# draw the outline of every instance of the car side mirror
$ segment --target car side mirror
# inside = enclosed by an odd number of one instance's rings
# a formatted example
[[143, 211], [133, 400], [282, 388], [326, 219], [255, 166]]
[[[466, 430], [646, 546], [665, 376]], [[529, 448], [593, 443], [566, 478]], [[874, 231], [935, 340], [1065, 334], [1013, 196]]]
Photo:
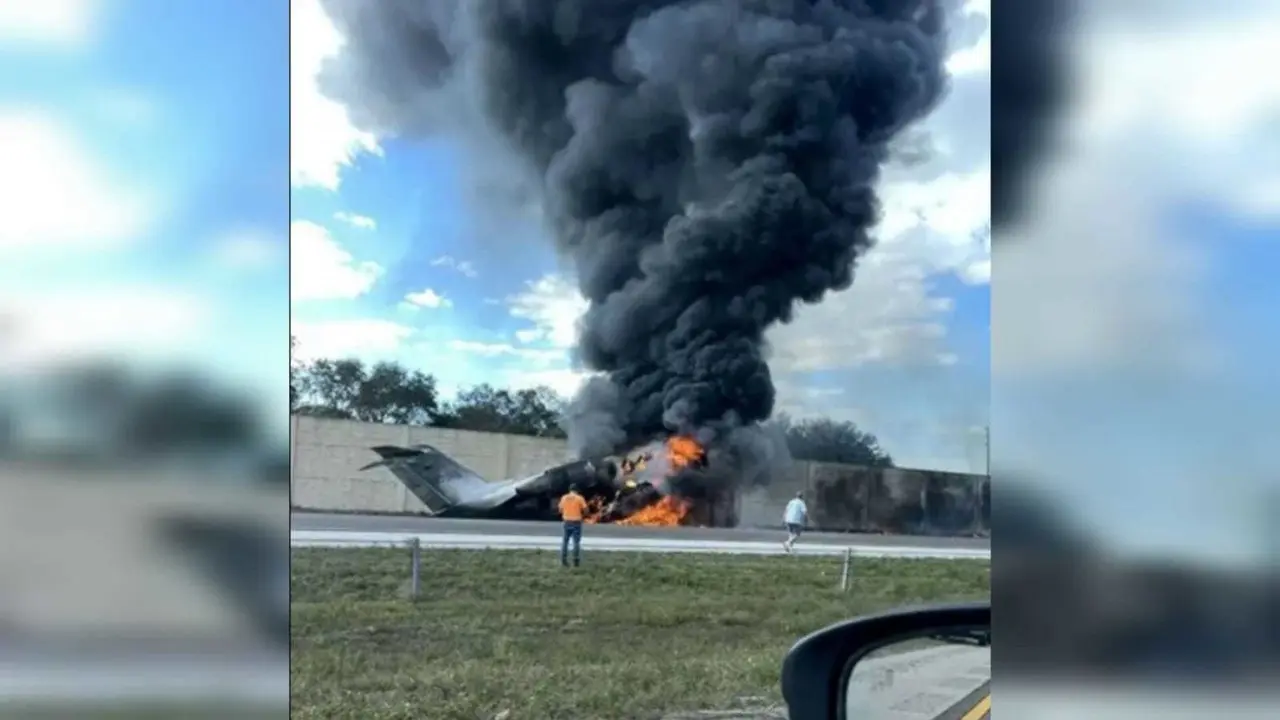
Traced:
[[913, 716], [962, 720], [986, 720], [990, 713], [990, 603], [986, 602], [927, 606], [853, 619], [824, 628], [799, 640], [784, 659], [781, 682], [790, 720], [881, 720], [885, 718]]

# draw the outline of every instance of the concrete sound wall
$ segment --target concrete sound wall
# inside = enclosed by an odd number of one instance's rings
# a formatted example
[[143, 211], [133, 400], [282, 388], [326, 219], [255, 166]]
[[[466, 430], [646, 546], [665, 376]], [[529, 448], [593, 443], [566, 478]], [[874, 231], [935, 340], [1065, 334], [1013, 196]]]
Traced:
[[382, 469], [360, 472], [359, 468], [378, 459], [369, 447], [383, 444], [404, 446], [421, 443], [432, 445], [491, 481], [533, 474], [568, 458], [567, 445], [560, 440], [422, 427], [378, 424], [294, 416], [291, 420], [291, 480], [292, 502], [295, 507], [308, 509], [392, 513], [423, 513], [426, 508], [389, 472]]
[[[429, 443], [491, 481], [526, 476], [570, 459], [566, 442], [560, 440], [424, 427], [389, 425], [294, 416], [291, 421], [291, 483], [293, 506], [313, 510], [391, 513], [424, 513], [426, 508], [390, 472], [380, 469], [360, 473], [359, 468], [378, 459], [369, 447], [382, 444], [402, 445]], [[740, 526], [778, 526], [785, 503], [799, 491], [805, 491], [815, 527], [829, 530], [942, 535], [971, 535], [989, 533], [989, 485], [985, 476], [906, 469], [881, 469], [799, 461], [782, 477], [774, 477], [766, 487], [744, 490], [738, 498], [736, 515]]]
[[819, 463], [813, 463], [810, 468], [808, 488], [815, 524], [830, 530], [871, 533], [959, 536], [988, 535], [990, 530], [990, 505], [989, 478], [983, 476], [928, 470], [893, 468], [886, 469]]

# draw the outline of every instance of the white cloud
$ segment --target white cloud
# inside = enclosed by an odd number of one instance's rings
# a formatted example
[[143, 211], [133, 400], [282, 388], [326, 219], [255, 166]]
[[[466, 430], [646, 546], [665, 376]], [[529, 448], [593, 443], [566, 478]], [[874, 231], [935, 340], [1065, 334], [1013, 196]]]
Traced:
[[293, 357], [305, 361], [321, 358], [333, 358], [385, 356], [395, 352], [414, 332], [412, 328], [391, 321], [378, 319], [350, 319], [307, 322], [293, 321], [289, 332], [297, 341]]
[[849, 399], [845, 390], [841, 388], [825, 387], [797, 383], [785, 377], [779, 377], [774, 380], [776, 393], [775, 414], [785, 413], [795, 419], [822, 418], [853, 422], [862, 425], [866, 424], [864, 415], [859, 409], [848, 404]]
[[548, 386], [564, 397], [572, 397], [581, 385], [592, 373], [569, 366], [569, 351], [576, 343], [577, 322], [588, 306], [572, 282], [558, 275], [547, 275], [526, 284], [525, 291], [506, 299], [511, 316], [530, 322], [532, 326], [515, 331], [515, 338], [519, 344], [454, 341], [449, 344], [450, 349], [492, 358], [509, 358], [519, 361], [516, 367], [501, 367], [496, 370], [505, 385], [515, 388]]
[[885, 214], [877, 232], [882, 239], [860, 262], [851, 288], [830, 295], [817, 305], [800, 307], [792, 324], [774, 327], [766, 334], [772, 349], [771, 365], [777, 372], [834, 370], [876, 363], [892, 365], [950, 365], [958, 359], [946, 349], [946, 324], [954, 305], [950, 298], [939, 296], [931, 286], [932, 278], [949, 273], [970, 284], [986, 284], [990, 281], [989, 166], [964, 174], [947, 172], [929, 181], [903, 179], [887, 181], [880, 190]]
[[[991, 34], [989, 28], [974, 43], [959, 48], [948, 57], [946, 65], [948, 72], [955, 76], [973, 74], [989, 74], [991, 67]], [[967, 0], [961, 9], [959, 19], [966, 24], [973, 23], [989, 24], [991, 13], [991, 0]]]
[[992, 263], [989, 256], [986, 258], [975, 260], [968, 264], [961, 270], [960, 275], [961, 279], [967, 283], [973, 285], [985, 285], [990, 283]]
[[0, 5], [0, 43], [29, 43], [42, 46], [81, 47], [91, 41], [101, 3], [97, 0], [41, 0], [28, 2], [23, 0], [4, 0]]
[[[1204, 261], [1198, 252], [1159, 227], [1159, 190], [1139, 191], [1145, 185], [1132, 168], [1123, 168], [1124, 156], [1079, 158], [1047, 175], [1042, 188], [1053, 200], [1038, 208], [1035, 241], [1012, 242], [998, 249], [1001, 294], [1017, 301], [1000, 303], [993, 311], [993, 370], [1001, 373], [1115, 369], [1148, 364], [1185, 363], [1202, 344], [1187, 341], [1191, 326], [1193, 296], [1190, 290]], [[1000, 342], [1000, 338], [1033, 338], [1035, 342]]]
[[952, 307], [950, 299], [930, 294], [924, 267], [912, 257], [885, 253], [869, 254], [850, 289], [830, 296], [821, 304], [800, 308], [793, 323], [772, 328], [766, 335], [772, 351], [770, 366], [778, 373], [846, 369], [874, 363], [893, 365], [931, 363], [942, 363], [944, 357], [945, 317]]
[[420, 291], [407, 294], [404, 299], [405, 304], [410, 308], [415, 309], [422, 308], [439, 309], [443, 309], [452, 307], [452, 301], [440, 295], [430, 288], [427, 288]]
[[881, 192], [885, 215], [877, 231], [883, 240], [871, 253], [891, 253], [918, 263], [930, 274], [954, 274], [971, 284], [986, 284], [990, 279], [990, 167], [985, 166], [965, 174], [949, 172], [927, 182], [904, 180], [886, 183]]
[[8, 251], [40, 249], [104, 249], [117, 247], [138, 239], [154, 216], [155, 206], [140, 193], [129, 189], [117, 179], [109, 177], [64, 124], [51, 117], [31, 112], [7, 112], [0, 115], [0, 194], [4, 199], [5, 213], [0, 219], [0, 250]]
[[1001, 346], [992, 358], [997, 372], [1033, 373], [1143, 369], [1200, 373], [1221, 362], [1207, 336], [1208, 322], [1196, 308], [1214, 247], [1192, 244], [1170, 220], [1177, 206], [1192, 197], [1219, 202], [1244, 215], [1280, 215], [1280, 195], [1262, 197], [1261, 188], [1280, 187], [1280, 136], [1273, 127], [1280, 116], [1280, 79], [1260, 69], [1270, 67], [1279, 8], [1255, 6], [1247, 13], [1188, 3], [1151, 22], [1107, 14], [1121, 9], [1107, 5], [1092, 13], [1076, 55], [1075, 99], [1062, 125], [1064, 151], [1044, 170], [1029, 197], [1032, 222], [1023, 231], [1033, 240], [1000, 248], [1001, 295], [1018, 301], [1000, 304], [992, 315], [995, 337], [1036, 337], [1038, 342]]
[[280, 240], [263, 231], [251, 229], [244, 229], [231, 232], [215, 240], [213, 248], [213, 260], [216, 265], [233, 270], [254, 270], [268, 267], [281, 260], [288, 249]]
[[572, 398], [585, 381], [592, 374], [568, 368], [557, 368], [538, 370], [511, 370], [504, 374], [505, 383], [508, 387], [517, 388], [531, 388], [541, 386], [549, 387], [564, 398]]
[[554, 347], [565, 349], [573, 347], [576, 343], [578, 322], [587, 308], [587, 302], [572, 283], [559, 275], [548, 275], [527, 284], [526, 291], [508, 298], [510, 314], [514, 317], [531, 322], [534, 326], [517, 332], [517, 338], [524, 343], [545, 342]]
[[431, 265], [435, 267], [445, 267], [454, 270], [468, 278], [474, 278], [478, 275], [471, 262], [465, 261], [459, 261], [451, 256], [445, 255], [432, 260]]
[[341, 170], [363, 152], [381, 155], [382, 151], [375, 136], [354, 127], [344, 106], [325, 97], [319, 90], [317, 78], [325, 59], [334, 55], [340, 50], [344, 41], [322, 8], [319, 0], [291, 0], [290, 35], [290, 183], [295, 186], [314, 186], [333, 191], [339, 187]]
[[552, 349], [520, 348], [504, 343], [490, 343], [474, 341], [452, 340], [447, 345], [451, 350], [493, 358], [505, 356], [515, 357], [544, 364], [562, 362], [566, 361], [566, 354], [562, 350]]
[[193, 347], [204, 341], [213, 313], [206, 299], [184, 289], [132, 284], [128, 285], [109, 285], [14, 295], [0, 294], [0, 371], [11, 372], [48, 367], [52, 364], [108, 357], [123, 357], [148, 359], [190, 357]]
[[290, 277], [291, 299], [295, 301], [334, 299], [353, 299], [367, 293], [383, 274], [383, 268], [374, 262], [359, 262], [333, 239], [326, 228], [310, 221], [293, 221], [290, 226]]
[[484, 356], [493, 357], [505, 354], [514, 354], [515, 348], [509, 345], [498, 343], [486, 343], [474, 341], [453, 340], [448, 343], [449, 348], [457, 351], [476, 354]]
[[1160, 187], [1223, 200], [1242, 213], [1280, 217], [1280, 196], [1271, 195], [1269, 202], [1259, 202], [1262, 188], [1280, 186], [1280, 75], [1263, 70], [1274, 65], [1275, 22], [1280, 19], [1280, 10], [1267, 8], [1264, 17], [1231, 14], [1220, 18], [1218, 8], [1206, 7], [1150, 27], [1126, 27], [1119, 31], [1091, 33], [1089, 44], [1078, 54], [1082, 56], [1078, 115], [1071, 127], [1077, 141], [1100, 150], [1103, 144], [1160, 171]]
[[338, 212], [334, 214], [335, 219], [346, 223], [354, 227], [371, 230], [376, 229], [376, 221], [372, 218], [366, 216], [344, 212]]

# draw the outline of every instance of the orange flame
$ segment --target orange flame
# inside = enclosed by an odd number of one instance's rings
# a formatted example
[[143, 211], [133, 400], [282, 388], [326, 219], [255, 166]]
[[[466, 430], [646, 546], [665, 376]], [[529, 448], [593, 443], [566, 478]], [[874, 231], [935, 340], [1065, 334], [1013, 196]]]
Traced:
[[690, 506], [687, 501], [671, 496], [664, 496], [656, 502], [644, 508], [615, 524], [626, 526], [678, 526], [689, 513]]
[[585, 524], [597, 524], [601, 516], [604, 512], [607, 506], [606, 502], [603, 498], [595, 497], [587, 501], [587, 508], [583, 520]]
[[[630, 526], [677, 526], [682, 524], [691, 511], [691, 504], [686, 500], [670, 496], [665, 496], [615, 524]], [[665, 475], [669, 477], [692, 464], [702, 462], [705, 457], [705, 449], [693, 438], [685, 436], [672, 436], [665, 441], [664, 446], [667, 463]], [[589, 503], [583, 521], [589, 524], [599, 523], [609, 508], [609, 502], [602, 498], [593, 498]], [[626, 487], [635, 489], [636, 481], [634, 473], [644, 470], [647, 459], [653, 459], [648, 452], [623, 465], [632, 469], [624, 481]]]
[[[691, 511], [691, 505], [687, 500], [667, 495], [617, 523], [628, 526], [680, 526]], [[685, 436], [672, 436], [665, 441], [665, 448], [668, 464], [666, 475], [671, 476], [687, 466], [703, 461], [706, 451], [695, 439]]]
[[685, 436], [674, 436], [666, 440], [666, 451], [670, 466], [669, 475], [693, 463], [699, 462], [705, 457], [705, 450], [695, 439]]

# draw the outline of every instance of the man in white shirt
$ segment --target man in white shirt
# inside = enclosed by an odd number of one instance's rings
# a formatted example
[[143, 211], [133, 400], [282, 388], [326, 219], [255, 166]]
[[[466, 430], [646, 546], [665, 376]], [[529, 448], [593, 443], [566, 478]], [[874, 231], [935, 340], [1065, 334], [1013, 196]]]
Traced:
[[783, 544], [784, 550], [789, 553], [792, 551], [795, 542], [803, 531], [807, 521], [807, 507], [803, 499], [803, 492], [797, 492], [796, 496], [788, 502], [784, 512], [784, 519], [788, 532], [788, 537]]

